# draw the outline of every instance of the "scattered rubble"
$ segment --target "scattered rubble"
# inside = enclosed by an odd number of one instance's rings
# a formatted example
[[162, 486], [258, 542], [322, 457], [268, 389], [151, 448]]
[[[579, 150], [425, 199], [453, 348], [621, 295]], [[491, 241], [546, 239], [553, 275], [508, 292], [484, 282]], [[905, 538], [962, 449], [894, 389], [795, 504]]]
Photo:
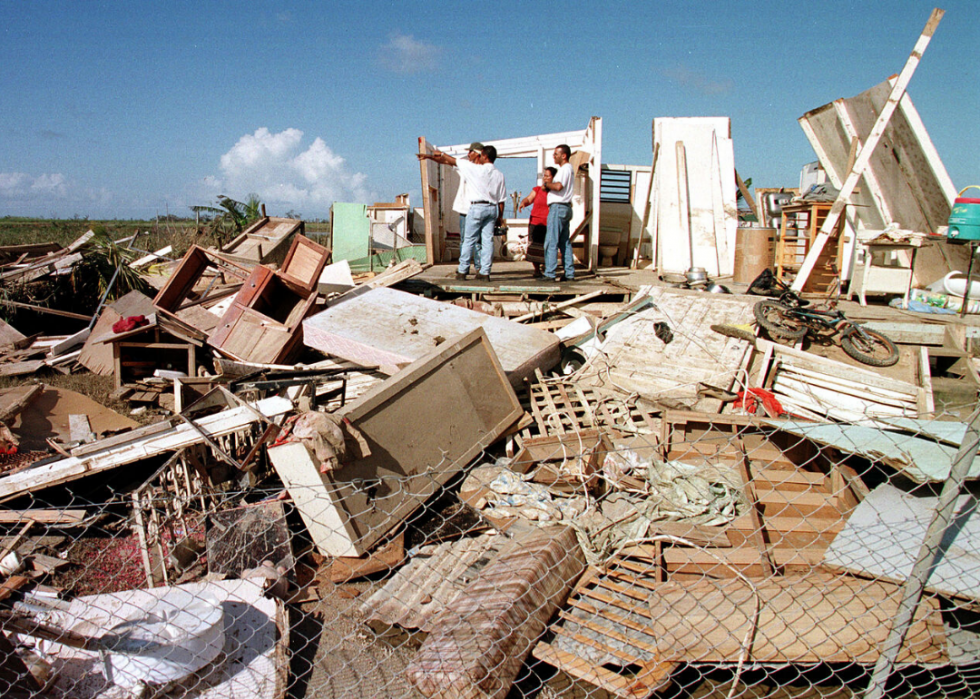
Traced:
[[[422, 161], [424, 207], [413, 211], [405, 194], [392, 204], [336, 204], [333, 237], [325, 245], [307, 236], [303, 220], [264, 216], [219, 250], [193, 245], [177, 260], [169, 248], [128, 257], [124, 265], [157, 292], [106, 294], [90, 316], [3, 298], [8, 307], [54, 314], [56, 334], [26, 334], [0, 322], [0, 461], [0, 680], [22, 692], [109, 698], [152, 689], [154, 696], [283, 697], [301, 665], [289, 662], [291, 610], [345, 608], [321, 620], [320, 663], [355, 648], [397, 668], [406, 691], [430, 697], [503, 697], [538, 665], [620, 697], [645, 697], [672, 682], [684, 667], [728, 668], [735, 683], [745, 667], [780, 668], [826, 663], [875, 665], [938, 500], [930, 486], [946, 482], [957, 458], [974, 458], [975, 421], [947, 409], [956, 395], [973, 411], [980, 382], [972, 356], [980, 322], [955, 314], [918, 315], [873, 302], [884, 293], [908, 308], [913, 290], [945, 278], [976, 249], [952, 245], [941, 235], [956, 195], [906, 94], [891, 122], [870, 118], [901, 85], [895, 77], [854, 98], [834, 102], [800, 117], [826, 178], [810, 193], [758, 190], [753, 223], [774, 225], [763, 268], [816, 303], [831, 303], [900, 344], [900, 361], [887, 369], [859, 365], [832, 347], [771, 337], [752, 324], [759, 294], [734, 281], [750, 262], [735, 195], [748, 190], [735, 172], [729, 119], [654, 119], [654, 168], [619, 167], [633, 182], [623, 213], [601, 200], [601, 119], [593, 118], [585, 130], [495, 142], [500, 156], [538, 158], [560, 142], [572, 145], [577, 191], [573, 221], [582, 276], [561, 284], [534, 281], [516, 220], [491, 280], [455, 279], [456, 222], [445, 213], [459, 177], [433, 161]], [[955, 517], [897, 653], [898, 667], [933, 668], [980, 663], [969, 607], [980, 599], [973, 492], [960, 493]], [[93, 242], [91, 231], [66, 247], [44, 244], [0, 247], [0, 285], [29, 284], [70, 274]], [[76, 374], [113, 383], [111, 396], [96, 401], [53, 382]], [[196, 610], [169, 652], [151, 626]], [[870, 156], [881, 136], [900, 157]], [[136, 632], [149, 634], [153, 650], [133, 651]], [[344, 628], [352, 646], [327, 648]], [[110, 403], [132, 409], [142, 424], [108, 407]], [[835, 194], [861, 179], [852, 199]], [[892, 265], [881, 251], [911, 255]], [[838, 299], [845, 287], [862, 305]]]

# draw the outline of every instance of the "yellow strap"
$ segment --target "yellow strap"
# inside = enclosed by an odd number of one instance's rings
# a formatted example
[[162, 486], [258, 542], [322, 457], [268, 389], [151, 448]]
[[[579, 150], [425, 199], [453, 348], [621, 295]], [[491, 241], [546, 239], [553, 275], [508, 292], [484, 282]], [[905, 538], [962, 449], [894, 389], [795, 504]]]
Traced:
[[962, 196], [962, 194], [966, 191], [971, 188], [976, 188], [980, 191], [980, 185], [972, 185], [966, 187], [959, 192], [958, 196]]

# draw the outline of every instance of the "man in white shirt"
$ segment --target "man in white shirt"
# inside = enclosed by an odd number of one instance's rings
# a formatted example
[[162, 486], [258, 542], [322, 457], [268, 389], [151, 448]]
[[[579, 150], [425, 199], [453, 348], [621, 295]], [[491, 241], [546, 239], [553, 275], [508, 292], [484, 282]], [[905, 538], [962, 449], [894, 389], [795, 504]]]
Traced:
[[492, 146], [484, 146], [476, 163], [458, 159], [436, 150], [432, 154], [418, 153], [419, 160], [430, 159], [445, 165], [454, 166], [466, 184], [470, 204], [466, 217], [460, 253], [459, 265], [455, 275], [456, 279], [465, 280], [475, 253], [476, 241], [480, 241], [480, 258], [477, 262], [479, 271], [476, 280], [489, 281], [493, 256], [493, 234], [495, 225], [502, 222], [504, 203], [506, 199], [506, 187], [503, 174], [493, 166], [496, 156], [496, 149]]
[[572, 218], [572, 208], [571, 204], [574, 184], [574, 173], [569, 162], [571, 152], [568, 145], [562, 144], [554, 149], [553, 158], [559, 170], [550, 183], [543, 184], [541, 188], [548, 192], [548, 203], [549, 207], [545, 245], [545, 257], [544, 280], [556, 281], [557, 273], [557, 250], [561, 250], [566, 281], [574, 279], [574, 259], [569, 225]]
[[[459, 222], [460, 242], [462, 243], [466, 228], [465, 223], [470, 204], [470, 198], [468, 194], [468, 188], [465, 179], [461, 178], [459, 184], [453, 204], [452, 210], [459, 215]], [[467, 161], [475, 163], [479, 163], [480, 157], [484, 147], [482, 143], [474, 142], [470, 144], [467, 154]], [[480, 240], [477, 239], [474, 254], [474, 260], [479, 261], [481, 257], [481, 247]]]

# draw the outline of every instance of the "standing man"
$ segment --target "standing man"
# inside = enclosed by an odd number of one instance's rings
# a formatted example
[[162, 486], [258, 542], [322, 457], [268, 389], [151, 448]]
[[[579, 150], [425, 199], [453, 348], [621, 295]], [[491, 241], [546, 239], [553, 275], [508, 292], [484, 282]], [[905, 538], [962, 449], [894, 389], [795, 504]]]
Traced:
[[[465, 223], [467, 214], [469, 210], [470, 202], [466, 180], [461, 177], [452, 208], [453, 211], [459, 214], [459, 227], [461, 246], [465, 235], [466, 227]], [[480, 156], [484, 148], [482, 143], [474, 142], [470, 144], [467, 154], [467, 160], [475, 164], [479, 164]], [[479, 261], [481, 249], [480, 241], [477, 239], [474, 254], [474, 260]]]
[[480, 240], [480, 259], [475, 261], [479, 270], [476, 280], [489, 281], [493, 255], [493, 237], [494, 225], [502, 219], [503, 205], [506, 198], [506, 189], [503, 175], [492, 164], [496, 158], [496, 150], [491, 146], [484, 146], [477, 161], [460, 160], [436, 150], [432, 154], [420, 153], [416, 156], [421, 160], [430, 159], [442, 164], [455, 167], [461, 178], [465, 181], [470, 204], [466, 217], [459, 263], [455, 278], [465, 280], [475, 253], [476, 242]]
[[572, 218], [572, 210], [571, 203], [573, 191], [574, 175], [569, 161], [571, 154], [569, 146], [563, 143], [555, 148], [552, 156], [559, 169], [552, 181], [543, 183], [541, 188], [547, 192], [548, 209], [547, 228], [544, 248], [545, 256], [544, 278], [549, 281], [556, 281], [557, 273], [557, 256], [560, 248], [562, 255], [566, 281], [574, 280], [574, 259], [569, 225]]

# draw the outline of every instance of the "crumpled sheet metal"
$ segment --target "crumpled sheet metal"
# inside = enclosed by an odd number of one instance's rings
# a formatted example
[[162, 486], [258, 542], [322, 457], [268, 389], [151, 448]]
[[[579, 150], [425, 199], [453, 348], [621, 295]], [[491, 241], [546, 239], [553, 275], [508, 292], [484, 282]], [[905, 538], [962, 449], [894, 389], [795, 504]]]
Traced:
[[[883, 463], [899, 471], [917, 483], [942, 482], [948, 478], [953, 458], [957, 452], [956, 447], [938, 443], [936, 439], [894, 432], [876, 427], [842, 424], [820, 424], [789, 420], [768, 420], [767, 424], [782, 430], [843, 451]], [[980, 478], [980, 458], [974, 463], [967, 477], [968, 481]]]

